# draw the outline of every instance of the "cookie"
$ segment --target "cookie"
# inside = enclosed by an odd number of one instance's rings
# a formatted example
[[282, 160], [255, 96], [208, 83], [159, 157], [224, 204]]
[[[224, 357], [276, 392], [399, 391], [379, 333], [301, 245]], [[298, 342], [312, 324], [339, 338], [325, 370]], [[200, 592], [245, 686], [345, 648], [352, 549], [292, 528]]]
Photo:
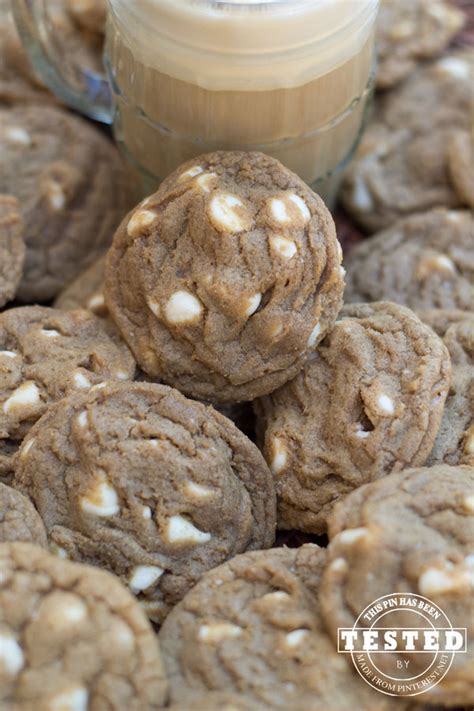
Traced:
[[407, 467], [423, 464], [433, 446], [440, 423], [449, 384], [450, 367], [448, 353], [441, 340], [408, 309], [391, 303], [348, 305], [341, 311], [340, 319], [298, 376], [292, 382], [254, 404], [265, 457], [274, 475], [277, 489], [279, 527], [317, 533], [325, 532], [328, 517], [337, 502], [361, 485]]
[[95, 262], [60, 293], [54, 303], [54, 307], [66, 310], [73, 310], [79, 308], [84, 308], [88, 309], [98, 316], [104, 317], [108, 314], [103, 292], [104, 286], [105, 257], [101, 257]]
[[0, 542], [23, 542], [34, 543], [40, 546], [47, 547], [46, 532], [42, 520], [30, 501], [18, 491], [10, 487], [0, 483]]
[[449, 44], [453, 38], [462, 28], [465, 23], [465, 15], [451, 4], [442, 0], [382, 0], [377, 21], [377, 67], [376, 84], [379, 89], [391, 88], [411, 74], [420, 62], [440, 54]]
[[[262, 704], [258, 704], [254, 701], [250, 702], [244, 695], [222, 692], [210, 692], [198, 697], [193, 697], [192, 704], [192, 709], [196, 711], [266, 711], [266, 706]], [[189, 711], [189, 702], [181, 703], [178, 702], [168, 707], [169, 711]]]
[[473, 168], [474, 158], [474, 151], [472, 134], [466, 131], [459, 131], [452, 136], [448, 149], [448, 164], [451, 181], [461, 201], [465, 204], [474, 209], [474, 172]]
[[271, 475], [258, 449], [231, 422], [211, 408], [189, 400], [167, 386], [139, 383], [108, 384], [104, 387], [66, 398], [51, 408], [32, 430], [18, 456], [15, 485], [30, 496], [44, 521], [49, 538], [72, 559], [104, 567], [116, 573], [142, 601], [150, 617], [159, 622], [208, 569], [245, 550], [268, 547], [273, 543], [275, 530], [275, 493]]
[[[456, 705], [472, 705], [474, 701], [474, 680], [472, 674], [474, 651], [474, 611], [472, 591], [474, 563], [472, 544], [474, 537], [474, 468], [467, 466], [452, 467], [439, 465], [434, 467], [406, 470], [360, 488], [337, 505], [329, 521], [329, 563], [323, 576], [320, 599], [322, 610], [329, 632], [337, 638], [337, 627], [351, 627], [364, 608], [383, 595], [399, 591], [420, 594], [441, 607], [454, 627], [467, 627], [468, 654], [456, 654], [449, 672], [440, 683], [419, 697], [423, 702]], [[414, 677], [423, 661], [415, 654], [411, 657], [410, 668]], [[379, 666], [383, 663], [384, 654], [378, 654]], [[357, 623], [365, 627], [365, 617]], [[387, 616], [387, 626], [393, 624]]]
[[104, 34], [107, 14], [107, 0], [67, 0], [67, 8], [74, 21], [83, 29], [93, 33]]
[[405, 305], [415, 310], [427, 310], [435, 308], [474, 311], [474, 219], [471, 213], [462, 211], [433, 210], [428, 212], [408, 217], [357, 246], [350, 252], [345, 265], [347, 270], [345, 302], [354, 302], [388, 300]]
[[320, 199], [296, 176], [275, 160], [260, 153], [216, 152], [186, 163], [168, 178], [157, 193], [146, 200], [121, 223], [108, 256], [106, 271], [106, 302], [110, 312], [133, 351], [141, 368], [150, 376], [165, 381], [197, 399], [219, 402], [249, 400], [273, 390], [294, 376], [333, 323], [342, 304], [343, 274], [340, 266], [341, 252], [331, 216]]
[[133, 379], [135, 372], [135, 362], [129, 350], [112, 325], [84, 310], [66, 312], [45, 307], [22, 307], [8, 310], [0, 314], [0, 456], [6, 458], [12, 454], [32, 425], [47, 409], [52, 403], [75, 391], [87, 389], [106, 380], [116, 379], [120, 380]]
[[0, 565], [2, 572], [2, 584], [0, 588], [0, 705], [3, 711], [79, 711], [106, 709], [117, 711], [158, 711], [166, 704], [167, 688], [159, 647], [154, 633], [136, 601], [114, 576], [99, 570], [60, 559], [31, 544], [12, 543], [0, 545]]
[[18, 201], [9, 195], [0, 195], [0, 308], [13, 298], [21, 278], [25, 254], [25, 247], [23, 239], [23, 224]]
[[474, 313], [455, 311], [435, 311], [420, 312], [420, 318], [442, 336], [450, 354], [452, 369], [449, 391], [439, 431], [432, 451], [426, 462], [427, 466], [442, 463], [453, 465], [461, 463], [474, 465]]
[[24, 106], [0, 109], [0, 151], [2, 155], [2, 170], [0, 176], [0, 193], [12, 194], [19, 201], [24, 221], [24, 238], [27, 250], [24, 272], [17, 296], [23, 302], [50, 300], [68, 283], [104, 252], [112, 238], [115, 227], [126, 211], [128, 202], [128, 180], [116, 149], [109, 140], [87, 122], [58, 108], [46, 106]]
[[170, 614], [159, 633], [159, 637], [170, 685], [171, 700], [192, 708], [192, 700], [205, 690], [240, 692], [254, 708], [323, 711], [381, 711], [399, 707], [397, 702], [373, 690], [359, 678], [333, 646], [325, 632], [319, 612], [318, 589], [326, 558], [326, 550], [310, 544], [297, 549], [281, 548], [244, 554], [207, 573], [198, 584]]
[[[474, 107], [471, 88], [474, 77], [472, 66], [472, 53], [460, 53], [445, 58], [419, 71], [377, 104], [376, 116], [365, 133], [355, 159], [346, 173], [341, 190], [341, 199], [347, 211], [366, 231], [373, 232], [385, 228], [404, 216], [441, 206], [455, 208], [464, 206], [467, 201], [450, 178], [457, 170], [458, 153], [453, 157], [452, 143], [459, 131], [468, 131]], [[425, 129], [429, 116], [429, 132]], [[444, 100], [449, 95], [450, 101]]]

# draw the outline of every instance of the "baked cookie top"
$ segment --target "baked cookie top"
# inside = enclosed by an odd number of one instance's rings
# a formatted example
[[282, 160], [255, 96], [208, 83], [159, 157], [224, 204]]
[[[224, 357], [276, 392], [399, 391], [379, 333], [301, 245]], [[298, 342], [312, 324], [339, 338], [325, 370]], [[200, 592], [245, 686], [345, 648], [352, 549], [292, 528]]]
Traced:
[[389, 300], [405, 305], [415, 310], [427, 310], [435, 308], [474, 311], [474, 219], [472, 213], [465, 211], [449, 211], [438, 209], [406, 218], [358, 245], [350, 252], [345, 265], [347, 270], [345, 302]]
[[98, 316], [105, 317], [107, 314], [107, 309], [103, 292], [104, 290], [105, 268], [105, 256], [100, 258], [81, 274], [59, 294], [54, 303], [54, 307], [66, 310], [72, 310], [80, 308], [88, 309]]
[[69, 397], [52, 406], [26, 439], [17, 459], [15, 486], [29, 495], [43, 518], [50, 541], [58, 546], [69, 558], [103, 567], [117, 574], [141, 600], [150, 617], [159, 622], [208, 569], [245, 550], [269, 547], [273, 543], [275, 532], [275, 495], [272, 477], [257, 447], [228, 420], [211, 408], [187, 399], [178, 392], [166, 386], [138, 383], [111, 383], [93, 388], [90, 392]]
[[[465, 190], [466, 172], [464, 164], [468, 158], [458, 150], [459, 132], [464, 136], [463, 141], [473, 141], [463, 134], [471, 130], [470, 123], [474, 107], [471, 87], [474, 80], [474, 74], [472, 53], [466, 51], [447, 56], [417, 71], [405, 82], [377, 102], [374, 120], [365, 132], [355, 158], [345, 175], [341, 193], [342, 202], [349, 213], [366, 231], [373, 232], [388, 226], [401, 217], [441, 206], [456, 208], [470, 203]], [[430, 129], [426, 130], [426, 116], [430, 118]]]
[[449, 391], [439, 431], [426, 465], [431, 466], [438, 463], [455, 464], [462, 463], [474, 465], [474, 313], [468, 312], [435, 310], [420, 313], [420, 318], [440, 334], [450, 353], [452, 368]]
[[14, 297], [17, 287], [21, 279], [25, 254], [25, 245], [23, 239], [23, 224], [18, 201], [12, 196], [0, 194], [0, 308]]
[[[472, 545], [474, 538], [474, 467], [438, 465], [433, 467], [406, 470], [359, 488], [336, 506], [329, 522], [329, 563], [323, 576], [320, 596], [321, 608], [329, 631], [336, 639], [338, 627], [351, 627], [365, 607], [380, 597], [395, 591], [420, 594], [440, 606], [454, 627], [467, 627], [468, 641], [468, 654], [456, 654], [449, 672], [439, 684], [423, 694], [423, 701], [454, 706], [472, 705], [474, 698], [474, 686], [472, 674], [474, 621], [473, 588], [474, 559]], [[410, 662], [413, 675], [422, 663], [415, 653]], [[408, 612], [405, 624], [412, 626], [413, 618]], [[378, 654], [379, 665], [384, 663], [383, 654]], [[395, 623], [387, 616], [387, 627]], [[357, 624], [366, 625], [362, 617]]]
[[5, 440], [21, 440], [34, 422], [47, 410], [48, 406], [72, 392], [87, 389], [106, 380], [120, 380], [133, 379], [135, 372], [135, 362], [131, 353], [118, 334], [114, 326], [84, 310], [67, 312], [45, 307], [32, 306], [10, 309], [0, 314], [0, 451]]
[[113, 232], [128, 207], [128, 183], [118, 152], [109, 140], [87, 122], [58, 108], [47, 106], [23, 106], [16, 108], [0, 108], [0, 151], [2, 155], [2, 170], [0, 176], [0, 193], [10, 194], [18, 199], [24, 222], [24, 238], [27, 250], [23, 277], [18, 292], [18, 298], [23, 301], [45, 301], [55, 296], [61, 288], [104, 252], [113, 236]]
[[421, 61], [436, 56], [446, 49], [452, 39], [462, 28], [465, 23], [465, 14], [444, 0], [382, 0], [377, 21], [377, 56], [378, 60], [376, 82], [379, 89], [391, 88], [410, 75]]
[[341, 252], [331, 216], [321, 200], [294, 174], [273, 159], [258, 153], [218, 152], [191, 160], [166, 179], [158, 192], [145, 201], [125, 219], [116, 234], [108, 257], [106, 277], [106, 301], [112, 316], [144, 371], [199, 399], [218, 401], [249, 400], [272, 390], [293, 377], [333, 323], [342, 304], [343, 274], [340, 264]]
[[381, 711], [399, 707], [399, 702], [373, 690], [360, 679], [341, 654], [337, 652], [325, 630], [320, 617], [318, 597], [320, 580], [326, 560], [326, 550], [310, 544], [297, 549], [281, 548], [240, 555], [206, 574], [198, 584], [170, 614], [158, 634], [170, 683], [170, 698], [184, 707], [206, 690], [238, 692], [256, 709], [291, 709], [295, 711], [350, 711], [355, 707], [361, 711]]
[[264, 455], [274, 475], [277, 490], [279, 527], [317, 533], [325, 532], [328, 517], [337, 502], [359, 486], [401, 469], [423, 464], [433, 446], [440, 423], [449, 386], [450, 366], [448, 353], [440, 338], [410, 310], [393, 303], [345, 305], [335, 326], [295, 379], [255, 404]]
[[0, 483], [0, 543], [19, 541], [33, 543], [45, 547], [47, 544], [45, 528], [38, 513], [28, 498], [15, 489]]
[[62, 560], [31, 544], [20, 543], [0, 544], [0, 565], [2, 572], [2, 583], [0, 587], [0, 704], [3, 711], [29, 711], [36, 709], [83, 711], [87, 709], [112, 708], [117, 711], [158, 711], [166, 704], [167, 686], [156, 636], [137, 602], [115, 577], [103, 571]]

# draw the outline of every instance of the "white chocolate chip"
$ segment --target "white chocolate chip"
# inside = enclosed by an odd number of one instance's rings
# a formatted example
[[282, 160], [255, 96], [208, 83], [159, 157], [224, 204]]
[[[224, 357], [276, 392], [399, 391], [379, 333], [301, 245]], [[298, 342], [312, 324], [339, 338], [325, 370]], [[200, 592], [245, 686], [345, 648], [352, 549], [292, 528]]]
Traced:
[[230, 638], [234, 638], [240, 636], [242, 633], [242, 629], [235, 625], [228, 623], [218, 623], [210, 625], [204, 625], [200, 627], [198, 634], [198, 640], [208, 643], [217, 643]]
[[49, 606], [54, 606], [54, 624], [63, 627], [67, 627], [81, 623], [87, 617], [87, 606], [77, 595], [69, 593], [56, 593], [52, 596], [51, 605], [48, 606], [47, 601], [44, 606], [46, 610]]
[[105, 299], [103, 294], [99, 293], [92, 296], [87, 303], [87, 308], [95, 313], [100, 312], [104, 308], [105, 304]]
[[251, 221], [250, 216], [246, 213], [244, 203], [237, 196], [227, 193], [218, 193], [212, 199], [209, 206], [211, 219], [215, 227], [220, 231], [236, 234], [248, 229], [251, 225]]
[[373, 207], [373, 200], [371, 195], [366, 185], [366, 184], [359, 175], [354, 182], [352, 196], [352, 200], [356, 208], [361, 211], [365, 212], [370, 211]]
[[370, 436], [370, 432], [363, 429], [362, 425], [359, 423], [357, 423], [357, 428], [355, 432], [355, 435], [357, 438], [364, 439], [368, 438]]
[[456, 268], [453, 262], [450, 258], [445, 255], [440, 254], [434, 257], [433, 261], [440, 270], [445, 271], [452, 273], [456, 273]]
[[73, 376], [74, 384], [75, 388], [90, 388], [92, 384], [88, 378], [81, 372], [80, 371], [76, 371]]
[[161, 311], [159, 303], [153, 300], [149, 299], [147, 302], [150, 309], [155, 316], [159, 318]]
[[211, 534], [207, 532], [204, 532], [195, 527], [189, 520], [179, 515], [171, 516], [168, 522], [165, 535], [169, 543], [186, 543], [195, 544], [208, 542], [211, 538]]
[[57, 181], [53, 180], [48, 180], [46, 187], [46, 191], [48, 202], [50, 206], [54, 211], [58, 211], [62, 210], [65, 206], [66, 202], [66, 197], [62, 187]]
[[260, 305], [262, 298], [262, 293], [256, 293], [256, 294], [248, 298], [245, 303], [245, 315], [248, 317], [252, 316], [257, 310]]
[[271, 470], [274, 474], [280, 474], [284, 469], [287, 463], [287, 452], [283, 442], [281, 438], [275, 437], [272, 440], [271, 449], [272, 447], [272, 458], [270, 466]]
[[124, 371], [119, 370], [114, 372], [114, 377], [119, 380], [126, 381], [130, 379], [130, 377], [128, 373]]
[[77, 422], [81, 428], [86, 427], [88, 419], [88, 415], [87, 411], [82, 411], [77, 417]]
[[196, 179], [195, 183], [199, 188], [208, 193], [211, 192], [211, 188], [212, 184], [217, 177], [216, 173], [208, 173], [203, 175], [202, 175]]
[[382, 394], [378, 397], [377, 402], [380, 412], [386, 415], [393, 415], [395, 411], [394, 405], [392, 400], [385, 394]]
[[468, 587], [473, 584], [472, 576], [468, 570], [444, 570], [437, 568], [427, 568], [421, 575], [418, 581], [418, 586], [421, 594], [426, 596], [437, 595], [456, 591]]
[[92, 487], [88, 491], [86, 495], [81, 498], [80, 503], [82, 510], [86, 513], [102, 517], [109, 517], [117, 514], [120, 510], [118, 496], [116, 491], [108, 480], [101, 479], [96, 481]]
[[286, 635], [285, 642], [287, 646], [292, 648], [297, 646], [301, 644], [308, 634], [308, 630], [304, 629], [299, 629], [291, 632]]
[[313, 329], [308, 339], [307, 343], [308, 347], [314, 347], [321, 332], [321, 327], [319, 323], [313, 328]]
[[35, 383], [31, 381], [27, 381], [17, 388], [9, 398], [5, 402], [3, 405], [3, 410], [6, 415], [12, 410], [26, 406], [38, 404], [40, 401], [40, 395], [39, 390]]
[[12, 676], [17, 674], [24, 667], [24, 657], [23, 652], [18, 642], [13, 637], [0, 634], [0, 665], [8, 675]]
[[152, 518], [152, 511], [150, 507], [148, 506], [144, 506], [142, 510], [142, 516], [144, 519], [148, 519], [148, 520]]
[[366, 538], [368, 534], [368, 529], [364, 527], [359, 527], [361, 528], [347, 529], [338, 534], [337, 537], [338, 542], [344, 545], [351, 545], [357, 541], [361, 539]]
[[186, 291], [176, 291], [170, 298], [166, 306], [165, 313], [167, 321], [174, 324], [191, 324], [200, 320], [203, 310], [203, 306], [199, 299], [192, 294]]
[[469, 495], [464, 498], [463, 502], [463, 506], [466, 511], [470, 513], [474, 513], [474, 495]]
[[265, 594], [260, 600], [267, 602], [276, 602], [287, 601], [290, 599], [290, 595], [283, 591], [276, 591], [269, 593]]
[[17, 353], [13, 351], [3, 350], [5, 351], [0, 351], [0, 357], [12, 358], [16, 358], [17, 357]]
[[88, 691], [83, 687], [75, 687], [64, 691], [54, 696], [49, 703], [47, 707], [48, 711], [87, 711], [88, 705]]
[[53, 329], [42, 329], [41, 332], [42, 335], [49, 338], [53, 338], [57, 337], [61, 335], [57, 330]]
[[180, 182], [187, 179], [192, 178], [204, 172], [204, 168], [198, 165], [194, 166], [193, 166], [179, 176], [178, 181], [179, 182]]
[[6, 130], [5, 135], [8, 140], [13, 143], [24, 146], [30, 146], [32, 142], [31, 136], [25, 129], [18, 127], [11, 127]]
[[274, 323], [271, 327], [270, 331], [270, 335], [272, 338], [276, 338], [282, 334], [284, 329], [283, 324], [283, 323], [279, 321]]
[[331, 562], [329, 566], [328, 566], [331, 571], [338, 573], [344, 573], [347, 571], [348, 567], [347, 561], [343, 558], [342, 557], [338, 557]]
[[31, 437], [28, 441], [24, 442], [22, 448], [21, 447], [20, 457], [22, 458], [26, 457], [26, 456], [31, 449], [35, 441], [35, 437]]
[[295, 194], [291, 194], [288, 199], [295, 204], [299, 210], [305, 224], [309, 222], [311, 218], [311, 214], [307, 205], [303, 199], [299, 196]]
[[468, 62], [467, 62], [460, 58], [456, 57], [447, 57], [437, 62], [437, 68], [457, 79], [470, 79], [470, 70]]
[[188, 481], [185, 486], [185, 492], [194, 498], [199, 499], [207, 499], [215, 494], [214, 490], [204, 486], [194, 483], [196, 482]]
[[296, 243], [292, 240], [279, 236], [271, 236], [269, 239], [270, 247], [281, 257], [288, 260], [292, 258], [297, 252], [297, 247]]
[[133, 568], [129, 583], [130, 589], [136, 594], [148, 588], [152, 585], [163, 575], [164, 571], [163, 569], [157, 566], [144, 565], [140, 565]]
[[145, 229], [153, 224], [157, 217], [156, 213], [149, 210], [138, 210], [131, 218], [127, 227], [127, 232], [130, 237], [137, 237], [141, 235]]

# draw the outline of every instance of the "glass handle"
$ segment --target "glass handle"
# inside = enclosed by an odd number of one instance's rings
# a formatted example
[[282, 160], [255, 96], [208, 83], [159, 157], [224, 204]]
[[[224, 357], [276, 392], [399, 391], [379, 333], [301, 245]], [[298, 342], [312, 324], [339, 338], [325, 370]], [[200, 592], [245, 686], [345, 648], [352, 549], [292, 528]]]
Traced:
[[81, 66], [66, 52], [60, 48], [57, 38], [52, 30], [46, 9], [47, 0], [11, 0], [14, 17], [23, 43], [33, 65], [43, 81], [65, 104], [85, 115], [102, 123], [111, 124], [113, 116], [111, 93], [106, 76]]

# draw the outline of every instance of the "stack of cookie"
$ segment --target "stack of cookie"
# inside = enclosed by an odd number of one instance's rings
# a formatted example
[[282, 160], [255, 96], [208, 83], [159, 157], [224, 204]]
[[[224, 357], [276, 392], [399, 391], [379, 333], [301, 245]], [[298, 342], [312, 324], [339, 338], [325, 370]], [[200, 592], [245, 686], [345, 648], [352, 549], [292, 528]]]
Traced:
[[[187, 162], [166, 179], [157, 192], [131, 209], [127, 175], [109, 138], [59, 106], [33, 78], [4, 12], [0, 29], [9, 40], [0, 46], [0, 219], [0, 709], [7, 711], [148, 711], [154, 709], [217, 711], [397, 711], [432, 704], [450, 707], [474, 705], [472, 588], [474, 584], [474, 251], [471, 171], [463, 144], [469, 140], [469, 56], [463, 51], [417, 67], [418, 62], [442, 51], [462, 24], [462, 16], [443, 2], [386, 2], [380, 22], [380, 86], [387, 92], [377, 100], [376, 121], [346, 178], [343, 195], [347, 211], [368, 230], [383, 230], [343, 256], [332, 217], [320, 198], [279, 162], [259, 153], [217, 152]], [[454, 627], [469, 627], [467, 653], [457, 654], [447, 675], [419, 697], [402, 698], [373, 689], [359, 677], [349, 655], [338, 654], [338, 627], [350, 628], [374, 600], [398, 592], [424, 596], [443, 609]], [[99, 38], [104, 23], [103, 3], [69, 0], [69, 21]], [[378, 666], [388, 675], [401, 656], [384, 654]], [[424, 659], [409, 654], [414, 676], [421, 673]], [[309, 542], [297, 548], [275, 544], [278, 529], [280, 540]], [[451, 102], [434, 112], [449, 85]]]

